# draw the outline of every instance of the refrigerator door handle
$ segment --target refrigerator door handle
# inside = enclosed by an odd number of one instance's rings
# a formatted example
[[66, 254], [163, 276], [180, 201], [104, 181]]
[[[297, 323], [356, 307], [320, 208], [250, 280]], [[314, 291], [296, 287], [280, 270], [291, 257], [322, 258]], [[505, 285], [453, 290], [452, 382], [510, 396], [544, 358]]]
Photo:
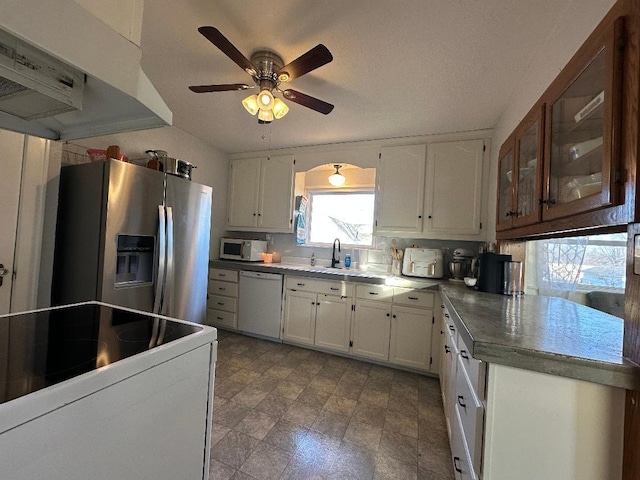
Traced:
[[[154, 303], [153, 309], [153, 313], [161, 314], [162, 300], [165, 281], [166, 251], [166, 219], [165, 210], [163, 205], [158, 205], [159, 222], [158, 233], [158, 270], [156, 280]], [[154, 333], [158, 330], [154, 328]]]
[[173, 283], [174, 281], [174, 231], [173, 212], [172, 207], [166, 207], [166, 230], [167, 234], [166, 257], [166, 277], [163, 294], [163, 301], [161, 311], [162, 315], [166, 315], [172, 302], [172, 295], [174, 287]]

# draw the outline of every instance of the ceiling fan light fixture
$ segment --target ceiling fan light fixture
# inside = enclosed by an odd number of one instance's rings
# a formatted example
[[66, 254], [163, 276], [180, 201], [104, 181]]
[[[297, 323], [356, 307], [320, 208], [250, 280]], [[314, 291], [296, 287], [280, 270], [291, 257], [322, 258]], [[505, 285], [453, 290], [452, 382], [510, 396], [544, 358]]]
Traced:
[[328, 177], [328, 180], [331, 185], [336, 186], [341, 186], [345, 183], [346, 179], [343, 175], [339, 173], [339, 169], [341, 168], [341, 165], [334, 165], [335, 170], [336, 169], [335, 173], [334, 173]]
[[270, 90], [264, 89], [257, 95], [257, 100], [260, 110], [272, 110], [274, 103], [274, 98]]
[[274, 104], [272, 110], [273, 114], [276, 119], [279, 119], [283, 117], [288, 113], [289, 109], [285, 102], [284, 102], [278, 98], [274, 98]]
[[274, 120], [274, 114], [272, 110], [265, 110], [261, 108], [258, 113], [258, 119], [261, 120], [265, 122], [270, 122]]
[[252, 115], [253, 115], [257, 114], [260, 108], [258, 104], [258, 100], [257, 95], [253, 94], [245, 98], [242, 102], [242, 104], [247, 111], [248, 112]]

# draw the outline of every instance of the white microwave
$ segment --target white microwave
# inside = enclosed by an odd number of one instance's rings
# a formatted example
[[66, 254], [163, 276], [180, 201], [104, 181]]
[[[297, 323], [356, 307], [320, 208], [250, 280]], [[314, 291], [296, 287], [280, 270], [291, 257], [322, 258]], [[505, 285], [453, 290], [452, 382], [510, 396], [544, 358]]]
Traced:
[[243, 261], [263, 261], [261, 253], [265, 253], [267, 249], [267, 241], [259, 240], [252, 240], [232, 238], [221, 238], [220, 249], [220, 258], [223, 259]]

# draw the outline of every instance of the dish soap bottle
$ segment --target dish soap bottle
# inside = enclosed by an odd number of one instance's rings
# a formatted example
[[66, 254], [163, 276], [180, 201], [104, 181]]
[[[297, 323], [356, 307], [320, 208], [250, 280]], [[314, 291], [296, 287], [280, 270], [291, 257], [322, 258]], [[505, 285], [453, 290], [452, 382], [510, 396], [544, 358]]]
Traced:
[[344, 261], [344, 265], [346, 269], [349, 269], [351, 265], [351, 255], [346, 253]]
[[317, 265], [316, 264], [316, 260], [315, 253], [312, 253], [310, 261], [310, 265], [313, 266]]

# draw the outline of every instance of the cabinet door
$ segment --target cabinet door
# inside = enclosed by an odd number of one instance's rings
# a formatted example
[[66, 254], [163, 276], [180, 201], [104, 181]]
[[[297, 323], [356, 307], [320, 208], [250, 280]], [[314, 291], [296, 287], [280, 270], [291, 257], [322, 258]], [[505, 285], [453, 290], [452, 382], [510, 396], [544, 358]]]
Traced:
[[314, 345], [316, 301], [316, 294], [307, 292], [300, 292], [289, 290], [286, 292], [283, 339], [290, 340], [298, 343]]
[[546, 140], [545, 150], [547, 187], [545, 205], [542, 212], [543, 220], [549, 220], [616, 204], [620, 201], [619, 196], [620, 156], [621, 87], [622, 71], [622, 49], [624, 33], [624, 26], [622, 16], [601, 35], [592, 38], [584, 45], [550, 88], [545, 126]]
[[376, 176], [376, 214], [375, 229], [378, 234], [386, 232], [400, 233], [421, 233], [423, 224], [424, 181], [426, 154], [426, 145], [412, 145], [408, 146], [382, 147], [379, 167]]
[[509, 230], [512, 226], [512, 218], [514, 210], [513, 206], [514, 200], [514, 187], [512, 182], [513, 178], [515, 141], [513, 134], [505, 142], [500, 150], [498, 158], [499, 163], [498, 180], [498, 192], [496, 222], [496, 231]]
[[456, 235], [480, 235], [482, 182], [484, 141], [480, 139], [463, 141], [428, 144], [427, 159], [425, 217], [425, 233], [445, 235], [449, 238]]
[[348, 352], [349, 348], [351, 321], [351, 309], [352, 303], [351, 299], [338, 296], [318, 295], [316, 312], [315, 333], [315, 345], [342, 352]]
[[227, 223], [228, 228], [249, 228], [257, 226], [258, 203], [260, 170], [260, 159], [236, 159], [231, 162], [229, 190], [229, 199]]
[[275, 156], [262, 159], [261, 164], [260, 197], [258, 211], [258, 226], [261, 231], [293, 232], [293, 187], [294, 183], [293, 156]]
[[542, 178], [543, 174], [542, 165], [544, 113], [544, 105], [537, 107], [528, 114], [515, 131], [515, 166], [517, 173], [513, 175], [515, 195], [514, 196], [515, 206], [512, 223], [514, 227], [528, 225], [539, 222], [541, 220]]
[[390, 321], [390, 308], [387, 304], [376, 302], [357, 301], [356, 304], [353, 325], [353, 354], [382, 361], [388, 361], [389, 357]]
[[428, 370], [430, 365], [432, 323], [433, 311], [421, 309], [393, 306], [392, 310], [389, 361], [392, 363], [422, 370]]

